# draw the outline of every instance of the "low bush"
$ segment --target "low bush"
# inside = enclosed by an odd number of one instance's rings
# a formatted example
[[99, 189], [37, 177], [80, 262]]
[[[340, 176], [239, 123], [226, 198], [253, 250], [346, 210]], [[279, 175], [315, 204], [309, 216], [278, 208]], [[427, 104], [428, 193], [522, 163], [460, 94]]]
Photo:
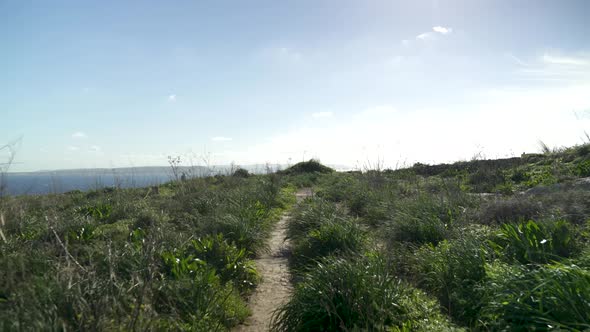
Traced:
[[529, 269], [499, 265], [491, 268], [489, 272], [490, 280], [486, 285], [486, 304], [482, 309], [478, 324], [480, 329], [485, 330], [510, 331], [540, 331], [553, 330], [586, 331], [590, 328], [590, 271], [574, 265], [567, 265], [556, 264], [542, 267], [538, 269]]
[[300, 162], [290, 167], [285, 170], [280, 172], [280, 173], [289, 175], [307, 173], [331, 173], [335, 171], [331, 168], [321, 164], [318, 160], [311, 159], [308, 161]]
[[186, 249], [184, 254], [194, 258], [205, 262], [215, 268], [217, 274], [219, 275], [221, 282], [226, 283], [231, 282], [236, 288], [242, 292], [246, 292], [251, 290], [257, 285], [260, 278], [255, 268], [254, 264], [247, 256], [247, 250], [239, 248], [225, 240], [222, 234], [214, 236], [209, 236], [195, 240], [192, 240], [190, 246]]
[[237, 168], [232, 174], [233, 177], [242, 178], [247, 178], [251, 176], [251, 174], [246, 169], [242, 168]]
[[476, 217], [482, 224], [496, 224], [534, 219], [541, 215], [544, 211], [543, 205], [538, 201], [529, 196], [525, 196], [523, 197], [513, 197], [506, 199], [497, 199], [484, 202], [480, 207]]
[[168, 271], [168, 276], [157, 282], [157, 286], [154, 290], [154, 308], [159, 314], [160, 318], [156, 324], [163, 329], [187, 330], [186, 329], [201, 331], [212, 330], [218, 330], [222, 327], [231, 327], [244, 320], [249, 312], [245, 303], [230, 284], [224, 286], [213, 268], [209, 266], [204, 262], [191, 259], [182, 259], [164, 255], [165, 266]]
[[503, 172], [501, 169], [493, 168], [480, 168], [469, 175], [468, 182], [474, 192], [481, 193], [491, 192], [495, 192], [497, 187], [505, 184], [506, 180]]
[[355, 220], [349, 219], [342, 219], [326, 222], [319, 226], [319, 228], [311, 230], [306, 236], [295, 243], [292, 253], [292, 260], [296, 270], [301, 269], [313, 264], [318, 258], [326, 256], [347, 253], [360, 253], [365, 247], [367, 238], [364, 230]]
[[318, 229], [322, 224], [340, 219], [345, 218], [346, 214], [343, 210], [333, 203], [320, 198], [308, 198], [297, 207], [293, 213], [287, 229], [287, 237], [292, 240], [296, 241], [304, 237], [306, 237], [311, 230]]
[[460, 214], [461, 206], [454, 206], [442, 198], [438, 199], [432, 196], [422, 195], [416, 199], [410, 200], [406, 200], [400, 203], [392, 218], [386, 225], [386, 234], [389, 241], [412, 243], [419, 244], [430, 243], [435, 244], [447, 238], [456, 219]]
[[451, 325], [439, 312], [437, 303], [418, 290], [401, 281], [390, 273], [388, 267], [379, 256], [368, 257], [354, 256], [345, 258], [328, 257], [319, 261], [317, 266], [306, 274], [302, 282], [296, 285], [292, 298], [275, 312], [272, 324], [272, 331], [334, 331], [351, 330], [432, 331], [441, 331], [453, 329]]
[[571, 190], [562, 190], [544, 195], [540, 195], [538, 198], [544, 205], [548, 207], [549, 212], [558, 216], [572, 223], [578, 224], [582, 224], [588, 220], [590, 220], [590, 199], [590, 191], [584, 190], [573, 189]]
[[431, 244], [424, 245], [415, 253], [413, 277], [417, 282], [418, 286], [438, 298], [445, 311], [456, 321], [468, 326], [476, 322], [478, 313], [482, 304], [480, 293], [477, 286], [486, 277], [485, 264], [485, 253], [481, 246], [480, 238], [471, 236], [447, 241], [440, 242], [436, 247]]
[[544, 264], [570, 257], [579, 252], [580, 246], [574, 235], [571, 225], [563, 221], [550, 221], [537, 223], [531, 220], [530, 221], [517, 224], [503, 224], [495, 239], [489, 242], [496, 248], [496, 250], [509, 260], [519, 261], [522, 264]]

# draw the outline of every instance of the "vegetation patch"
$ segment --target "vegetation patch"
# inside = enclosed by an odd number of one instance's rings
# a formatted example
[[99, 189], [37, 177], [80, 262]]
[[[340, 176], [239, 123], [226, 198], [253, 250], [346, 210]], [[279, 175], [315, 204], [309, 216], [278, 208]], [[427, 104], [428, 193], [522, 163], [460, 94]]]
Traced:
[[304, 279], [297, 285], [291, 300], [276, 312], [272, 326], [274, 331], [316, 331], [367, 330], [416, 331], [452, 330], [452, 326], [439, 312], [437, 303], [418, 290], [405, 283], [391, 274], [384, 260], [377, 256], [354, 256], [352, 257], [328, 257], [319, 261], [316, 267], [305, 275]]

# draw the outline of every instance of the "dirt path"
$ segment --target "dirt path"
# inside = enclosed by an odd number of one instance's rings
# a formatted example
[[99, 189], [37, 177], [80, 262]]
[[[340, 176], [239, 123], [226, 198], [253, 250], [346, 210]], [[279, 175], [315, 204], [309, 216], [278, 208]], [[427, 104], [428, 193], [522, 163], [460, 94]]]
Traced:
[[[290, 217], [285, 213], [275, 227], [269, 240], [269, 252], [262, 255], [254, 261], [262, 277], [262, 281], [259, 285], [249, 301], [249, 306], [252, 311], [252, 315], [243, 324], [236, 327], [234, 331], [238, 332], [249, 331], [261, 332], [269, 330], [269, 324], [274, 310], [287, 301], [291, 293], [292, 288], [289, 279], [288, 260], [284, 253], [288, 250], [289, 242], [285, 241], [287, 225]], [[312, 195], [311, 189], [302, 189], [296, 193], [297, 202]]]

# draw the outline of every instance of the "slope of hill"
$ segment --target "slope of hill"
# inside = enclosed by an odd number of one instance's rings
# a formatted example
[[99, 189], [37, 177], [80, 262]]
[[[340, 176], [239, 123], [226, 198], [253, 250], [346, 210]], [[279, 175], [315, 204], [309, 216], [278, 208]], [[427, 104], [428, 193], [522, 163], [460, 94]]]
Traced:
[[[288, 258], [293, 292], [268, 321], [260, 324], [276, 331], [327, 330], [459, 331], [464, 330], [585, 330], [590, 328], [590, 238], [590, 147], [586, 145], [546, 153], [502, 160], [477, 160], [446, 165], [417, 165], [401, 170], [371, 170], [364, 172], [333, 172], [317, 162], [302, 163], [280, 172], [258, 175], [244, 171], [200, 178], [185, 178], [143, 188], [112, 188], [34, 196], [0, 196], [0, 330], [15, 330], [228, 330], [244, 322], [250, 313], [248, 300], [264, 280], [254, 260], [267, 251], [268, 240], [282, 214], [290, 210], [291, 218], [282, 220], [291, 246], [283, 253]], [[309, 187], [310, 196], [294, 206], [296, 188]]]

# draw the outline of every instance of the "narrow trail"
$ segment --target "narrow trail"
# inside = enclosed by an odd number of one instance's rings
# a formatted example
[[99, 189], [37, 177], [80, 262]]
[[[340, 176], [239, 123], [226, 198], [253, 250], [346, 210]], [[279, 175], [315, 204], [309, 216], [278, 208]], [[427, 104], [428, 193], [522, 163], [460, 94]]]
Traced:
[[[288, 249], [289, 245], [288, 241], [285, 241], [287, 225], [290, 217], [288, 213], [285, 213], [275, 227], [269, 240], [269, 251], [263, 254], [254, 261], [262, 277], [262, 281], [258, 286], [256, 290], [249, 300], [249, 306], [252, 311], [252, 315], [243, 324], [236, 327], [234, 331], [239, 332], [250, 331], [257, 332], [268, 331], [273, 311], [287, 301], [291, 293], [292, 287], [289, 280], [290, 278], [288, 266], [288, 259], [284, 254]], [[296, 195], [298, 202], [312, 195], [311, 189], [301, 189]]]

